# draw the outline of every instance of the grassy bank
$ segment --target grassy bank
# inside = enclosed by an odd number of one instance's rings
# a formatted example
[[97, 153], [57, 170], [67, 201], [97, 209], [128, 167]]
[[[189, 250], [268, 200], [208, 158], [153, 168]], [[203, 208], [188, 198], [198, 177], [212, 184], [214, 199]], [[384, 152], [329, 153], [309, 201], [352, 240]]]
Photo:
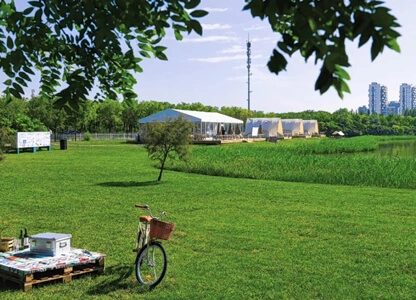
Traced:
[[[369, 187], [357, 187], [215, 177], [166, 171], [161, 184], [154, 184], [159, 171], [151, 166], [144, 149], [136, 145], [112, 144], [70, 143], [67, 150], [41, 151], [37, 153], [9, 154], [0, 165], [0, 220], [11, 224], [5, 235], [16, 235], [21, 227], [28, 227], [30, 233], [52, 232], [71, 233], [73, 246], [107, 254], [106, 273], [96, 277], [86, 276], [70, 283], [45, 285], [26, 294], [20, 291], [0, 289], [0, 299], [115, 299], [362, 299], [415, 299], [416, 269], [415, 247], [416, 219], [416, 192], [412, 190]], [[167, 276], [155, 290], [147, 291], [137, 283], [133, 271], [134, 255], [132, 251], [139, 212], [133, 208], [135, 203], [147, 203], [157, 211], [166, 210], [177, 227], [170, 241], [164, 243], [169, 257]]]
[[380, 143], [388, 141], [385, 137], [360, 137], [345, 139], [302, 139], [286, 140], [275, 144], [266, 142], [250, 143], [226, 144], [219, 147], [199, 147], [195, 148], [188, 163], [178, 162], [167, 167], [172, 170], [217, 176], [298, 182], [345, 185], [403, 188], [416, 189], [416, 159], [412, 157], [398, 157], [386, 156], [382, 157], [373, 152]]

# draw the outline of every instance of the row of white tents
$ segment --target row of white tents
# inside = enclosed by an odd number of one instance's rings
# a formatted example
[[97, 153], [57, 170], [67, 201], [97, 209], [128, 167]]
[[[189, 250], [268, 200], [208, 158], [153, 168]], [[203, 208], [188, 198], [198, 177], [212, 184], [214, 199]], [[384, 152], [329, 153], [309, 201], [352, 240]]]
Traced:
[[230, 134], [248, 136], [277, 137], [282, 136], [294, 136], [313, 135], [319, 133], [318, 122], [315, 120], [289, 119], [273, 118], [248, 118], [245, 125], [243, 121], [238, 119], [214, 112], [207, 112], [171, 109], [167, 109], [139, 120], [139, 134], [144, 137], [148, 129], [149, 123], [158, 122], [163, 122], [170, 119], [174, 119], [181, 116], [193, 123], [192, 133], [203, 135], [208, 138], [220, 135], [225, 135]]
[[319, 134], [319, 129], [317, 120], [288, 119], [274, 118], [249, 118], [246, 123], [245, 130], [245, 135], [252, 135], [257, 131], [258, 134], [264, 134], [265, 137], [284, 136], [304, 136], [302, 135], [310, 136]]

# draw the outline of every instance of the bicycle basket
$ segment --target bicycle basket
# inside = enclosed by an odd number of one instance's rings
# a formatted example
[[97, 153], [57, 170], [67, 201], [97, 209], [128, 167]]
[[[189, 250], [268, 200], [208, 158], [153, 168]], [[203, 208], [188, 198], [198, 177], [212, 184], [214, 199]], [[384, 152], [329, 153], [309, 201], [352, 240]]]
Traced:
[[150, 236], [153, 238], [165, 240], [169, 240], [170, 237], [175, 227], [175, 223], [165, 222], [156, 219], [152, 219], [150, 223]]

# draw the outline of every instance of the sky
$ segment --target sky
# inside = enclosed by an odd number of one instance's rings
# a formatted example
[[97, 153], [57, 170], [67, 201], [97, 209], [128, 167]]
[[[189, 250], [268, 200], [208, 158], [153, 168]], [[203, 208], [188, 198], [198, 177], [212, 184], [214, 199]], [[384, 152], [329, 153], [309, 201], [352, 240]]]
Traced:
[[[195, 33], [185, 34], [183, 41], [176, 41], [171, 32], [160, 44], [168, 47], [165, 53], [168, 57], [168, 61], [161, 61], [157, 59], [145, 59], [142, 63], [143, 72], [135, 75], [138, 82], [134, 88], [139, 101], [156, 100], [175, 104], [199, 102], [206, 106], [222, 107], [223, 106], [248, 108], [248, 98], [246, 41], [251, 40], [251, 77], [250, 110], [279, 113], [298, 112], [308, 110], [333, 112], [341, 108], [355, 111], [361, 106], [368, 106], [368, 87], [371, 82], [377, 82], [388, 87], [388, 101], [399, 101], [399, 87], [401, 83], [416, 84], [413, 66], [416, 49], [416, 19], [414, 15], [416, 0], [385, 0], [385, 6], [390, 8], [401, 27], [396, 30], [402, 35], [398, 40], [401, 50], [401, 54], [386, 48], [372, 63], [370, 51], [371, 42], [359, 49], [356, 42], [347, 44], [347, 52], [352, 66], [346, 69], [352, 79], [347, 82], [352, 92], [341, 99], [332, 87], [323, 95], [313, 89], [321, 66], [319, 62], [315, 66], [313, 57], [307, 62], [298, 54], [287, 58], [288, 62], [287, 68], [277, 76], [268, 71], [267, 62], [280, 36], [272, 31], [267, 21], [262, 21], [258, 18], [254, 19], [248, 11], [242, 11], [244, 0], [202, 0], [199, 8], [209, 11], [207, 16], [199, 19], [204, 31], [202, 37]], [[35, 80], [26, 93], [29, 97], [32, 89], [37, 91], [39, 86]], [[5, 78], [4, 74], [0, 73], [1, 83]]]

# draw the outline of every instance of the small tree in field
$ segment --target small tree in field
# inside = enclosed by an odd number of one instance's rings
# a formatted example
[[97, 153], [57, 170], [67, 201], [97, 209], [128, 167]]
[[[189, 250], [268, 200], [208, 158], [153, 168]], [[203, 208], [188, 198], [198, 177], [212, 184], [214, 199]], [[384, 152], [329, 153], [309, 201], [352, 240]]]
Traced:
[[192, 127], [192, 123], [181, 117], [173, 119], [168, 119], [163, 122], [153, 123], [149, 124], [148, 132], [144, 143], [149, 156], [153, 160], [158, 161], [160, 169], [160, 172], [157, 181], [161, 181], [163, 170], [168, 157], [172, 159], [178, 158], [185, 161], [190, 151], [190, 146], [192, 139], [190, 135], [190, 130]]

